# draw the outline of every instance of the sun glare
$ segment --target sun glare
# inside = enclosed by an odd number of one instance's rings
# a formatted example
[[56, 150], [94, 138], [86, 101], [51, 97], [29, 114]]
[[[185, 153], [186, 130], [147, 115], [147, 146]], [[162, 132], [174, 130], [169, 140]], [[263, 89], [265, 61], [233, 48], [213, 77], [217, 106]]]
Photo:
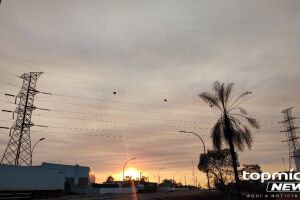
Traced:
[[133, 179], [135, 179], [139, 178], [140, 174], [141, 173], [137, 170], [133, 168], [128, 168], [130, 169], [125, 170], [125, 177], [128, 176], [129, 176]]

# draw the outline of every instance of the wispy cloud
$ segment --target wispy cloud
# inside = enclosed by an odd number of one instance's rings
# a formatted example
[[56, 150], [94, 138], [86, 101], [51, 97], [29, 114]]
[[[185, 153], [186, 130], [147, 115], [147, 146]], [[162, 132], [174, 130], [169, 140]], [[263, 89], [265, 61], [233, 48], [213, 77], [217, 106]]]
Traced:
[[[209, 89], [215, 80], [235, 82], [235, 94], [249, 89], [255, 93], [246, 105], [251, 114], [256, 114], [263, 126], [261, 130], [254, 133], [254, 145], [252, 150], [240, 154], [241, 163], [260, 163], [266, 171], [282, 167], [282, 156], [287, 156], [287, 145], [281, 142], [285, 135], [280, 132], [281, 109], [290, 106], [299, 106], [300, 71], [298, 66], [300, 56], [299, 29], [299, 1], [294, 0], [280, 1], [164, 1], [81, 1], [67, 0], [45, 1], [29, 0], [27, 1], [3, 1], [0, 7], [0, 69], [14, 74], [20, 74], [38, 69], [45, 72], [38, 82], [38, 90], [82, 97], [91, 97], [90, 99], [53, 96], [45, 96], [34, 103], [41, 107], [79, 112], [80, 113], [34, 112], [44, 116], [32, 116], [35, 123], [64, 127], [59, 129], [49, 128], [40, 132], [41, 128], [33, 128], [32, 136], [35, 141], [42, 135], [48, 138], [39, 145], [39, 151], [35, 156], [35, 163], [46, 161], [76, 163], [85, 163], [91, 166], [98, 175], [98, 180], [104, 180], [107, 173], [118, 173], [122, 162], [128, 157], [138, 157], [134, 164], [155, 174], [158, 167], [163, 166], [172, 170], [180, 170], [184, 173], [190, 173], [192, 159], [196, 162], [202, 149], [196, 138], [175, 134], [181, 129], [196, 131], [202, 135], [210, 148], [210, 129], [218, 114], [211, 111], [196, 95]], [[16, 77], [0, 72], [0, 79], [20, 86], [22, 82]], [[2, 92], [17, 93], [19, 88], [0, 83]], [[4, 151], [8, 138], [4, 130], [0, 142], [0, 152]], [[14, 105], [1, 103], [1, 108], [14, 108]], [[114, 130], [99, 133], [96, 129]], [[2, 113], [1, 120], [11, 117]], [[12, 101], [3, 95], [0, 99], [7, 101]], [[87, 130], [74, 130], [70, 127], [83, 128]], [[62, 104], [53, 101], [60, 101], [73, 104]], [[99, 113], [103, 115], [90, 115], [85, 113]], [[299, 110], [295, 109], [295, 115], [300, 114]], [[94, 96], [102, 99], [95, 100]], [[83, 104], [89, 107], [74, 104]], [[4, 122], [3, 125], [12, 125]]]

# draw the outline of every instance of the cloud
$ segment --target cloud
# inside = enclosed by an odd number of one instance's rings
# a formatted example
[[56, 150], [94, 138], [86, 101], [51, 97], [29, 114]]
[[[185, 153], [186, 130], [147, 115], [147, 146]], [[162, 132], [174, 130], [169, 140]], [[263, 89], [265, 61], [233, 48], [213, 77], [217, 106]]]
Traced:
[[[83, 98], [39, 95], [35, 103], [39, 107], [78, 112], [72, 113], [35, 111], [33, 118], [34, 123], [65, 127], [43, 130], [33, 127], [32, 138], [36, 141], [41, 135], [48, 138], [40, 144], [35, 162], [47, 161], [90, 164], [102, 180], [110, 173], [118, 173], [123, 161], [131, 157], [138, 157], [135, 164], [148, 171], [163, 165], [173, 170], [180, 169], [187, 174], [191, 168], [191, 160], [197, 161], [202, 149], [196, 138], [175, 134], [181, 129], [196, 131], [203, 136], [208, 147], [211, 147], [210, 129], [219, 114], [210, 110], [197, 96], [201, 92], [210, 90], [212, 83], [216, 80], [235, 83], [235, 94], [248, 90], [253, 91], [254, 95], [245, 105], [250, 113], [257, 116], [263, 126], [261, 130], [254, 132], [255, 142], [252, 150], [240, 154], [241, 163], [260, 163], [265, 170], [272, 170], [281, 165], [281, 156], [287, 157], [287, 146], [279, 142], [284, 139], [284, 135], [280, 135], [281, 126], [276, 123], [281, 120], [281, 109], [290, 106], [299, 106], [299, 45], [299, 1], [228, 1], [224, 2], [208, 1], [91, 1], [67, 0], [45, 1], [29, 0], [25, 2], [15, 1], [3, 1], [0, 7], [0, 67], [2, 71], [20, 75], [26, 71], [39, 70], [46, 72], [38, 80], [38, 90]], [[21, 80], [6, 73], [0, 73], [1, 80], [21, 86]], [[20, 88], [1, 83], [1, 91], [16, 94]], [[2, 134], [0, 152], [4, 151], [8, 137]], [[14, 105], [3, 103], [1, 107], [14, 109]], [[4, 101], [13, 101], [5, 97], [0, 97]], [[0, 119], [7, 119], [8, 115], [2, 115]], [[69, 129], [73, 127], [84, 128], [80, 130]], [[300, 112], [295, 108], [295, 116]], [[114, 130], [109, 133], [101, 130]], [[12, 123], [2, 122], [8, 126]]]

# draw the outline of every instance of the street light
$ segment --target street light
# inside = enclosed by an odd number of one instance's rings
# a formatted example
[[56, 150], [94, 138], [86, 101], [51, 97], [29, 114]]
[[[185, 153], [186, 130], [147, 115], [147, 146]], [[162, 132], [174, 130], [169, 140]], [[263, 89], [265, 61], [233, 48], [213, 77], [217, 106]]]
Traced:
[[176, 173], [180, 172], [179, 171], [175, 171], [173, 174], [173, 180], [175, 184], [175, 177]]
[[[182, 131], [178, 131], [182, 133], [187, 133], [192, 134], [198, 137], [201, 141], [203, 145], [204, 152], [206, 155], [207, 151], [206, 153], [206, 147], [204, 141], [200, 135], [194, 132]], [[206, 171], [207, 181], [209, 191], [210, 189], [210, 185], [208, 171]]]
[[125, 172], [125, 168], [128, 162], [132, 160], [135, 160], [137, 158], [132, 158], [128, 160], [127, 160], [124, 165], [123, 168], [123, 181], [125, 181], [125, 177], [124, 172]]
[[38, 143], [46, 139], [44, 136], [43, 138], [41, 138], [34, 144], [32, 149], [31, 150], [31, 165], [32, 167], [33, 153], [35, 148]]
[[160, 183], [160, 178], [159, 171], [162, 169], [164, 169], [164, 167], [162, 167], [158, 169], [158, 188]]

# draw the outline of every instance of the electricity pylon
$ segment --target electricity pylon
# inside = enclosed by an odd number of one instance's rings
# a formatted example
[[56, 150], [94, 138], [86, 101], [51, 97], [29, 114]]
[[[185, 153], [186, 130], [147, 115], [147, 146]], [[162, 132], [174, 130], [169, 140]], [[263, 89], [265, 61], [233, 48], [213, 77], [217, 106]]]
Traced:
[[43, 72], [31, 72], [25, 73], [19, 77], [23, 79], [23, 84], [21, 89], [17, 96], [16, 95], [15, 103], [17, 103], [17, 99], [19, 99], [18, 107], [16, 109], [13, 114], [17, 114], [16, 120], [10, 130], [10, 135], [9, 133], [10, 139], [6, 149], [1, 160], [1, 164], [14, 165], [19, 165], [30, 166], [32, 157], [31, 150], [31, 145], [30, 128], [34, 125], [31, 121], [32, 112], [37, 108], [33, 104], [35, 95], [40, 92], [36, 90], [36, 84], [37, 80], [42, 73]]
[[289, 153], [289, 169], [290, 171], [293, 167], [294, 169], [294, 158], [293, 154], [297, 149], [299, 146], [298, 137], [296, 136], [296, 132], [295, 130], [299, 127], [295, 127], [293, 122], [296, 118], [292, 116], [292, 107], [291, 107], [282, 111], [282, 112], [284, 116], [284, 120], [278, 123], [283, 123], [285, 128], [286, 129], [280, 132], [285, 132], [286, 134], [287, 139], [284, 141], [282, 142], [286, 142], [288, 143]]

